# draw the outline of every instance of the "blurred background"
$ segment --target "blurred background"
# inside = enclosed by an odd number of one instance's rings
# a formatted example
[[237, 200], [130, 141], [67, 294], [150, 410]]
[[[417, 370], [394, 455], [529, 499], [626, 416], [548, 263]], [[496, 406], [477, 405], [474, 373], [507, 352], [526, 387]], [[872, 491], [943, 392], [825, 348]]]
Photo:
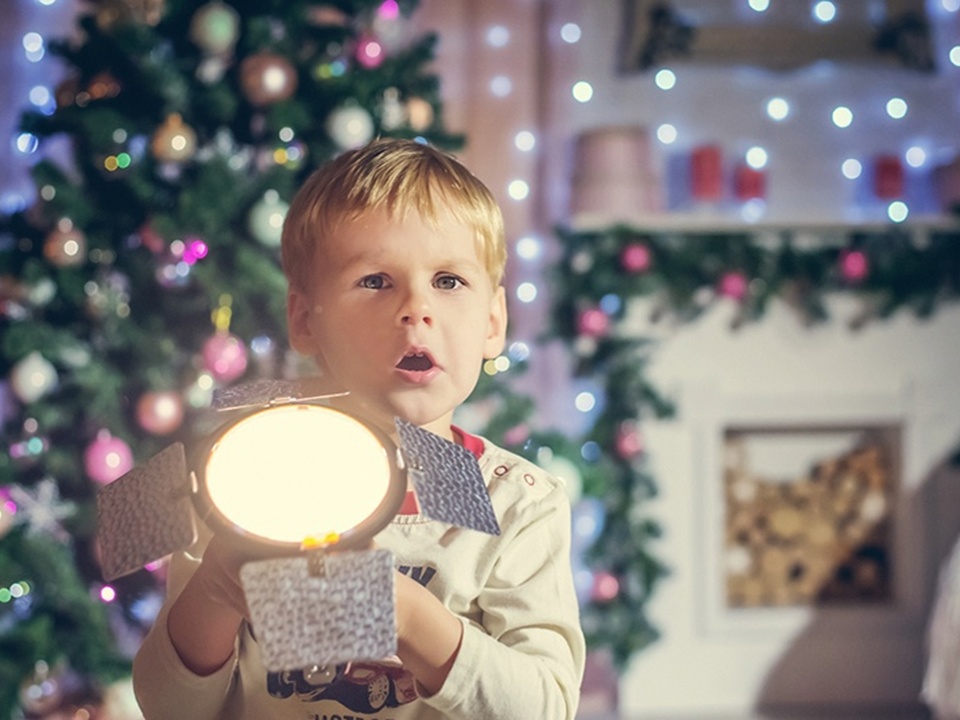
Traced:
[[284, 212], [299, 182], [322, 161], [379, 135], [419, 138], [452, 151], [493, 190], [504, 210], [511, 253], [507, 284], [512, 322], [508, 350], [491, 362], [457, 422], [535, 460], [566, 480], [574, 512], [574, 569], [590, 651], [581, 709], [582, 717], [960, 718], [960, 490], [960, 388], [955, 381], [960, 335], [960, 1], [956, 0], [351, 0], [5, 0], [0, 7], [0, 615], [0, 718], [138, 718], [128, 683], [129, 659], [163, 599], [164, 560], [116, 583], [104, 583], [97, 564], [93, 499], [99, 489], [174, 441], [195, 442], [219, 424], [209, 407], [212, 391], [247, 380], [308, 375], [309, 367], [286, 351], [277, 245]]

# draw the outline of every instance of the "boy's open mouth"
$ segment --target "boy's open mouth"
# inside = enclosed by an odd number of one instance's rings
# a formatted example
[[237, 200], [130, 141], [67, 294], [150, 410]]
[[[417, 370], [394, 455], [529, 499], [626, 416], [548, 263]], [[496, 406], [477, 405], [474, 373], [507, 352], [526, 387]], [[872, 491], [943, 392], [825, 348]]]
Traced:
[[424, 372], [429, 370], [436, 365], [428, 354], [421, 352], [412, 352], [407, 354], [397, 363], [396, 367], [401, 370], [416, 372]]

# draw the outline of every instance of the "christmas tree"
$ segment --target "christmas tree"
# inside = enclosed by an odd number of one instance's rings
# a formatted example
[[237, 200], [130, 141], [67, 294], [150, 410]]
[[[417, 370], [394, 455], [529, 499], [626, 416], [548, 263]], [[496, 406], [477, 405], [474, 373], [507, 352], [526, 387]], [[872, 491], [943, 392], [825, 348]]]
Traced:
[[103, 688], [129, 673], [129, 660], [163, 599], [163, 563], [108, 585], [103, 582], [97, 563], [94, 498], [98, 489], [176, 440], [194, 442], [219, 423], [208, 408], [213, 390], [242, 380], [296, 375], [300, 370], [288, 354], [284, 326], [285, 281], [279, 268], [279, 236], [287, 204], [305, 176], [334, 154], [378, 136], [412, 137], [454, 150], [463, 139], [445, 132], [437, 78], [429, 70], [436, 37], [417, 34], [411, 18], [416, 0], [212, 0], [98, 0], [79, 17], [79, 40], [50, 45], [67, 66], [67, 79], [55, 90], [56, 107], [23, 115], [21, 130], [40, 141], [66, 136], [72, 149], [66, 162], [39, 161], [33, 169], [38, 198], [30, 208], [0, 219], [0, 419], [6, 452], [0, 455], [0, 716], [45, 717], [60, 709], [98, 705]]

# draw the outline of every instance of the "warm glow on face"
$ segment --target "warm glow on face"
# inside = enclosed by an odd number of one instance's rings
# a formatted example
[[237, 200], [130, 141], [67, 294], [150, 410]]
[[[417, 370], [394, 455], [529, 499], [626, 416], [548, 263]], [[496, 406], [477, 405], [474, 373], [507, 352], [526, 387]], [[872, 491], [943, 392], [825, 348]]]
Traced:
[[370, 516], [387, 495], [392, 476], [392, 469], [385, 445], [366, 426], [348, 415], [323, 407], [307, 405], [290, 405], [263, 410], [239, 421], [214, 446], [206, 463], [205, 482], [209, 498], [226, 519], [243, 531], [275, 542], [299, 544], [342, 534], [358, 525]]

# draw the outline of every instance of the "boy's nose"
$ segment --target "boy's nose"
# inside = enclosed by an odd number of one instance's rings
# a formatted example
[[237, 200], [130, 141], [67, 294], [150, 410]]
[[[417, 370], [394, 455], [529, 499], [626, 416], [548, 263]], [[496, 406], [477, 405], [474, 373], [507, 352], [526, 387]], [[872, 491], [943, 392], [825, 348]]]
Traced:
[[432, 316], [430, 310], [426, 301], [423, 297], [412, 294], [400, 308], [399, 317], [399, 323], [404, 326], [409, 325], [415, 325], [422, 322], [428, 325], [432, 325]]

